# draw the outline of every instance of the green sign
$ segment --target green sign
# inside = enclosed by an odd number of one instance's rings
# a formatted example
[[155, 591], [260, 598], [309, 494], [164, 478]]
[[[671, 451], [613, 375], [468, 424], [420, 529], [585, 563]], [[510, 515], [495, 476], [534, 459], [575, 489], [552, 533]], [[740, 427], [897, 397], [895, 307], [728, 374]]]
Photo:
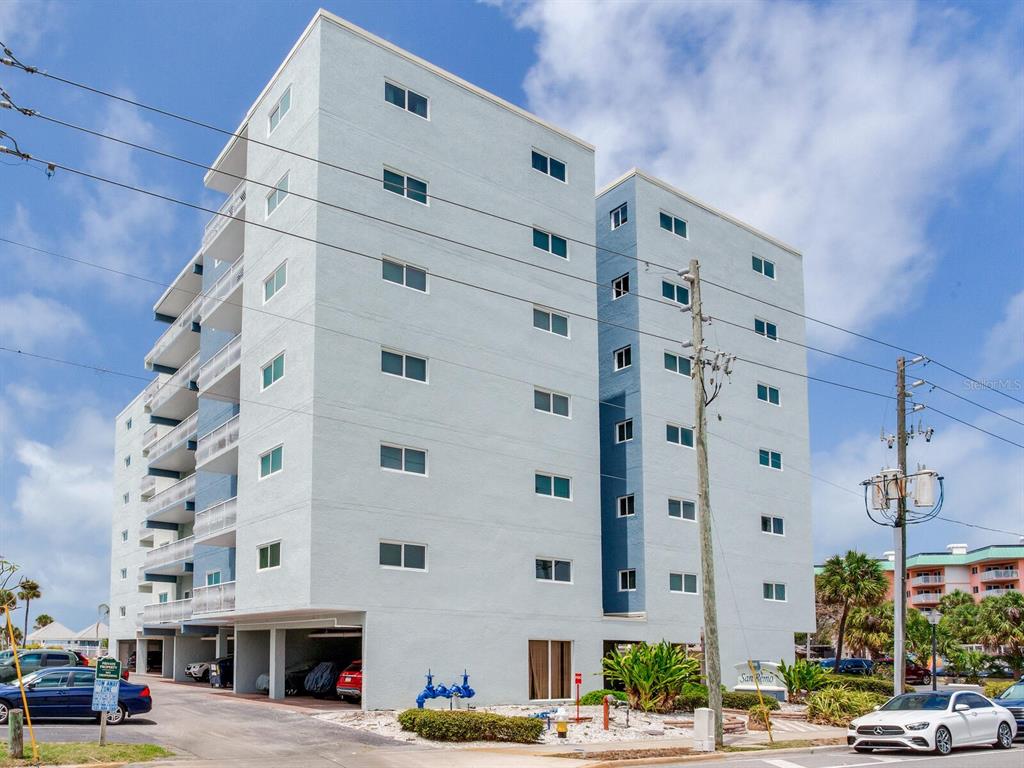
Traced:
[[97, 661], [96, 668], [96, 680], [119, 680], [121, 676], [121, 662], [115, 658], [105, 657]]

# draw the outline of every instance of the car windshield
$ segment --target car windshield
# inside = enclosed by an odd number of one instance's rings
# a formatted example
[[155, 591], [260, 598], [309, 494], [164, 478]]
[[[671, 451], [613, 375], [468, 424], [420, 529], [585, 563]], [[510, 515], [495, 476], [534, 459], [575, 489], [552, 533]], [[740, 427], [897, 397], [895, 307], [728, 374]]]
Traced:
[[946, 710], [949, 704], [950, 694], [946, 693], [929, 693], [925, 694], [904, 694], [891, 699], [879, 709], [883, 711], [941, 710]]
[[1012, 685], [996, 698], [1000, 699], [1024, 699], [1024, 681], [1022, 681]]

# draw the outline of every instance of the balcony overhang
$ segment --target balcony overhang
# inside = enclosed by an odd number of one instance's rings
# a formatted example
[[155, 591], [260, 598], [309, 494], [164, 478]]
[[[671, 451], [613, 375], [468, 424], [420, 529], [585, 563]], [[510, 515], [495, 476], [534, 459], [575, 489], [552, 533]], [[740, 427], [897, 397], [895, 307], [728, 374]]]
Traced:
[[226, 194], [232, 191], [237, 185], [239, 181], [238, 177], [246, 175], [247, 143], [248, 124], [244, 123], [237, 132], [242, 138], [232, 138], [227, 144], [212, 164], [212, 169], [205, 174], [204, 183], [207, 187]]
[[202, 290], [202, 271], [203, 260], [202, 251], [198, 251], [187, 263], [153, 306], [154, 315], [170, 316], [175, 318], [181, 315], [184, 310]]

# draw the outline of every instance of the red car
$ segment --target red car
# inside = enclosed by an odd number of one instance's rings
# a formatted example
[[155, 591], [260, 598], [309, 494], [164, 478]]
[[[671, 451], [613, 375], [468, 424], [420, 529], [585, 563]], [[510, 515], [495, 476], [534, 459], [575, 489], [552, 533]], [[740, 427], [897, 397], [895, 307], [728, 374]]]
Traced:
[[[907, 659], [905, 669], [905, 681], [907, 684], [920, 685], [930, 685], [932, 681], [932, 674], [930, 668]], [[876, 659], [874, 663], [892, 666], [894, 662], [894, 658], [884, 658], [880, 659]]]
[[344, 699], [351, 698], [357, 700], [361, 699], [362, 691], [362, 664], [361, 660], [356, 660], [352, 662], [340, 673], [336, 683], [336, 692], [340, 699]]

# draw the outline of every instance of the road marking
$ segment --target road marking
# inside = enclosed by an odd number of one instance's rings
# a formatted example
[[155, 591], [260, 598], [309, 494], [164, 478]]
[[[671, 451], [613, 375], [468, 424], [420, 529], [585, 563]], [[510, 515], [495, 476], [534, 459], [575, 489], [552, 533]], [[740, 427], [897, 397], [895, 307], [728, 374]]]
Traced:
[[805, 768], [805, 767], [787, 760], [775, 758], [777, 759], [764, 759], [764, 762], [777, 768]]

